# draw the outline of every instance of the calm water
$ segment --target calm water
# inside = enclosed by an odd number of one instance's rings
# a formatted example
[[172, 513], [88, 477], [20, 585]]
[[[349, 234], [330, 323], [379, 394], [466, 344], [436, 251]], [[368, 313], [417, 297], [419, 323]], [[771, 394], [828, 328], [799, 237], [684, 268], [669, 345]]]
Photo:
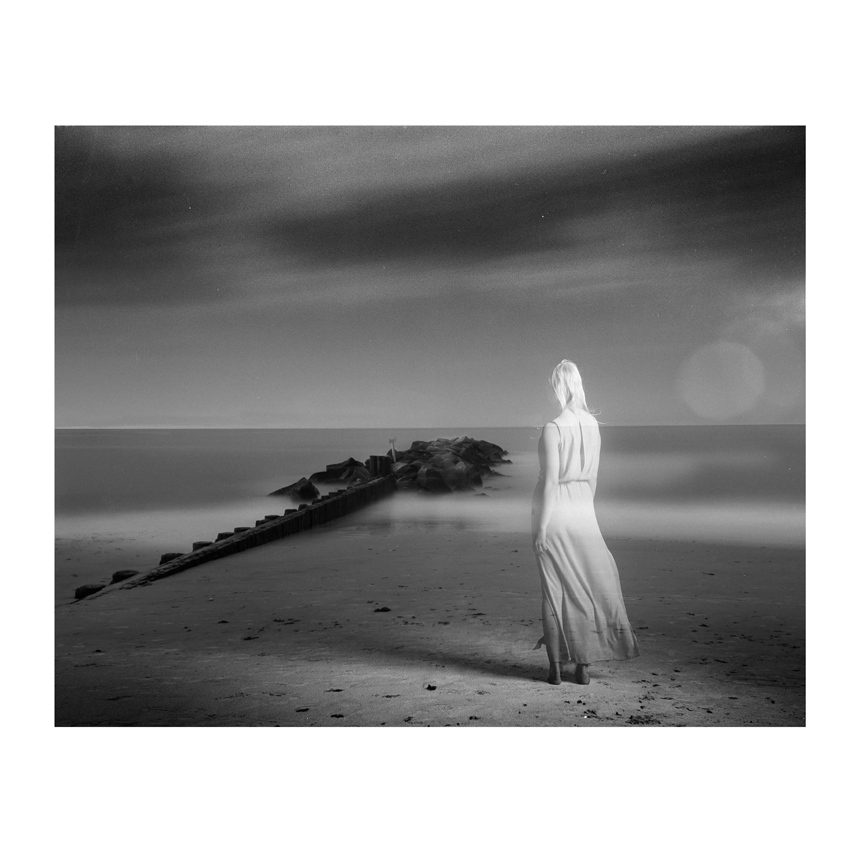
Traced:
[[[413, 440], [467, 435], [492, 441], [508, 450], [512, 464], [498, 468], [505, 475], [485, 480], [487, 499], [463, 493], [441, 498], [402, 493], [334, 524], [358, 535], [392, 524], [452, 524], [504, 530], [528, 530], [529, 503], [537, 475], [537, 429], [468, 427], [453, 429], [169, 430], [56, 430], [56, 478], [57, 594], [63, 596], [81, 583], [107, 578], [113, 569], [152, 567], [162, 551], [187, 551], [195, 540], [213, 540], [217, 533], [293, 506], [293, 502], [265, 494], [350, 456], [360, 460], [388, 451], [390, 437], [397, 437], [397, 448], [407, 448]], [[805, 427], [799, 426], [602, 427], [603, 446], [597, 497], [598, 518], [606, 537], [666, 538], [796, 546], [804, 545]]]

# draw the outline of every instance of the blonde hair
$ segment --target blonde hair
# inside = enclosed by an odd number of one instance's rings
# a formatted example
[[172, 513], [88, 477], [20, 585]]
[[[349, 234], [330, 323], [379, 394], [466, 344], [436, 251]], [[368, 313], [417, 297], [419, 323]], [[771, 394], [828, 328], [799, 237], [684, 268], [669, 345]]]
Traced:
[[594, 413], [587, 407], [582, 379], [576, 364], [564, 358], [554, 369], [551, 378], [551, 383], [556, 396], [563, 409], [568, 408], [573, 411], [580, 410], [590, 413]]

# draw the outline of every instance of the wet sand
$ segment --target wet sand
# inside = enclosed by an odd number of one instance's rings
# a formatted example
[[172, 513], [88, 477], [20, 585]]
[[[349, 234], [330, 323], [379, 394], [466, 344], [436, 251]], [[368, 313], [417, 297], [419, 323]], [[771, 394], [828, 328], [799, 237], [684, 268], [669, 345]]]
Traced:
[[150, 585], [56, 607], [56, 725], [61, 726], [662, 726], [804, 726], [804, 554], [802, 549], [606, 537], [620, 570], [627, 610], [640, 642], [640, 658], [592, 665], [590, 686], [547, 684], [545, 651], [532, 649], [540, 634], [540, 587], [528, 534], [426, 524], [365, 526], [349, 519], [195, 568]]

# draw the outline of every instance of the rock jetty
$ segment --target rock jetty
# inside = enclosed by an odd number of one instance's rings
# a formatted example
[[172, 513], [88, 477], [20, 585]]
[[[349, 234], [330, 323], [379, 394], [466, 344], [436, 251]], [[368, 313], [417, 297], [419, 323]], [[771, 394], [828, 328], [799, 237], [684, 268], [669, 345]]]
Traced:
[[[170, 552], [162, 554], [159, 567], [142, 573], [132, 570], [115, 571], [110, 584], [86, 584], [75, 589], [76, 601], [107, 592], [114, 588], [128, 588], [147, 584], [201, 563], [226, 556], [330, 521], [360, 508], [399, 489], [415, 490], [435, 494], [481, 489], [485, 476], [500, 475], [493, 466], [511, 463], [505, 450], [495, 444], [466, 437], [460, 438], [441, 438], [431, 441], [414, 441], [409, 449], [397, 452], [391, 449], [386, 455], [372, 455], [365, 463], [349, 458], [270, 494], [304, 501], [297, 508], [285, 509], [284, 515], [268, 514], [253, 527], [241, 526], [218, 534], [215, 541], [205, 540], [193, 542], [190, 553]], [[346, 488], [320, 497], [316, 482], [346, 482]]]
[[506, 457], [508, 451], [493, 443], [464, 436], [453, 438], [439, 438], [429, 441], [415, 440], [408, 450], [388, 451], [386, 456], [372, 456], [363, 463], [351, 457], [344, 461], [331, 464], [305, 478], [273, 492], [272, 496], [287, 496], [296, 501], [316, 499], [319, 493], [315, 483], [344, 483], [348, 486], [369, 481], [392, 472], [400, 489], [421, 491], [436, 494], [475, 490], [483, 487], [483, 479], [489, 476], [503, 475], [492, 468], [499, 465], [512, 463]]
[[[477, 489], [483, 487], [483, 479], [488, 476], [501, 474], [494, 470], [494, 466], [512, 463], [506, 457], [508, 451], [495, 444], [465, 436], [458, 438], [440, 438], [430, 441], [414, 441], [409, 449], [396, 452], [395, 461], [392, 466], [398, 489], [421, 490], [436, 494]], [[387, 454], [392, 458], [392, 450]]]

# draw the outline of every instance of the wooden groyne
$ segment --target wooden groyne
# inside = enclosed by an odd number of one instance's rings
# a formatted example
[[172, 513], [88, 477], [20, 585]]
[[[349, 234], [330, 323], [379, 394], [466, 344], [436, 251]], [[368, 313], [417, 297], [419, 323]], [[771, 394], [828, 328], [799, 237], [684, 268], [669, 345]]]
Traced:
[[[491, 466], [508, 463], [506, 450], [487, 441], [472, 439], [466, 436], [413, 442], [408, 450], [396, 452], [395, 438], [390, 439], [391, 449], [386, 455], [371, 455], [364, 464], [351, 458], [341, 463], [327, 465], [326, 469], [273, 492], [270, 496], [286, 496], [313, 501], [287, 510], [281, 515], [267, 515], [252, 527], [237, 527], [231, 532], [220, 532], [215, 541], [194, 541], [191, 553], [164, 553], [158, 567], [145, 572], [122, 570], [114, 573], [110, 584], [86, 584], [74, 590], [77, 601], [101, 595], [115, 589], [127, 589], [150, 583], [211, 560], [221, 558], [331, 521], [365, 506], [399, 489], [414, 489], [433, 494], [472, 491], [482, 487], [483, 476], [500, 475]], [[346, 483], [346, 488], [319, 497], [314, 481]]]
[[163, 558], [173, 556], [156, 568], [133, 576], [125, 581], [111, 584], [81, 599], [92, 599], [116, 589], [128, 589], [147, 584], [209, 561], [225, 557], [327, 523], [356, 511], [396, 491], [396, 477], [391, 473], [347, 488], [329, 493], [297, 508], [287, 509], [283, 515], [268, 515], [253, 527], [237, 527], [233, 533], [221, 533], [215, 542], [200, 541], [193, 544], [193, 552], [185, 554], [167, 554]]

